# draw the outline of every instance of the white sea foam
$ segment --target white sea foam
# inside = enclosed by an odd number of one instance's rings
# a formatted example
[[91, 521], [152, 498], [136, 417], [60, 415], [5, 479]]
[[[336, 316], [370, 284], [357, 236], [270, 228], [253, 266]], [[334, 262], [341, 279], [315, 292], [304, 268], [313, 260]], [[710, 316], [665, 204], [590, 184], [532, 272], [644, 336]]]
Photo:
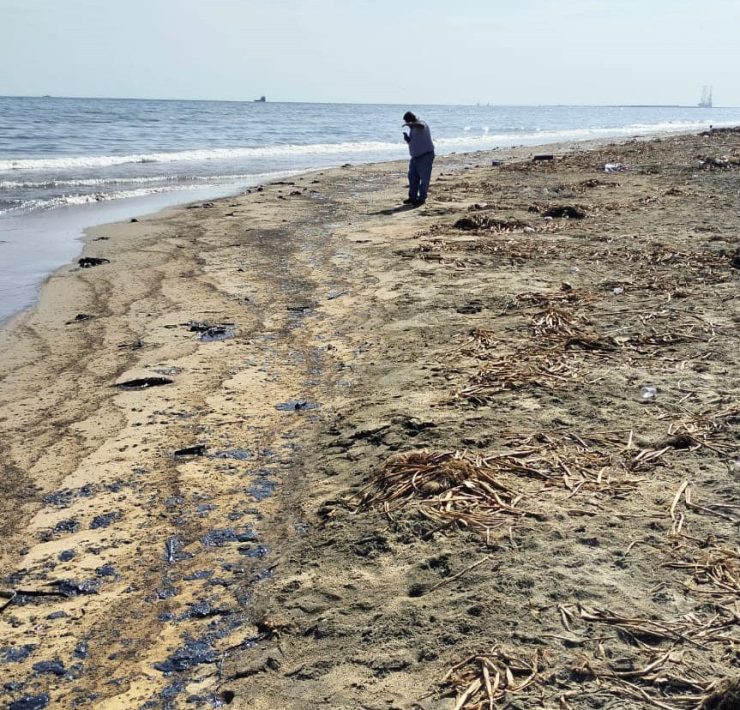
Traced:
[[[353, 154], [379, 155], [403, 151], [403, 145], [395, 142], [369, 141], [356, 142], [276, 145], [271, 146], [226, 148], [123, 155], [73, 156], [32, 159], [0, 159], [0, 172], [86, 169], [101, 168], [140, 163], [177, 163], [256, 159], [307, 156], [341, 156]], [[585, 140], [606, 137], [622, 137], [640, 134], [650, 134], [688, 132], [706, 128], [709, 121], [693, 121], [689, 122], [668, 122], [652, 124], [636, 124], [619, 127], [603, 127], [546, 131], [492, 132], [489, 127], [480, 135], [474, 135], [468, 126], [463, 131], [464, 135], [456, 137], [436, 137], [435, 142], [440, 149], [464, 146], [481, 147], [521, 143], [570, 141]], [[731, 122], [724, 124], [715, 121], [714, 126], [735, 125]]]
[[48, 198], [41, 198], [25, 200], [13, 207], [6, 209], [0, 208], [0, 215], [12, 212], [53, 209], [54, 208], [84, 205], [112, 200], [140, 197], [179, 190], [197, 189], [194, 185], [179, 185], [165, 188], [142, 188], [130, 190], [91, 193], [87, 194], [77, 194], [61, 195]]
[[[229, 175], [206, 178], [199, 178], [189, 183], [168, 184], [157, 187], [142, 187], [126, 190], [97, 191], [84, 194], [65, 194], [48, 197], [16, 201], [12, 206], [4, 207], [0, 206], [0, 215], [81, 205], [147, 196], [178, 191], [200, 190], [204, 188], [233, 184], [242, 186], [248, 184], [254, 185], [272, 180], [284, 179], [306, 171], [289, 170], [247, 175]], [[119, 181], [136, 183], [138, 179], [134, 179]], [[91, 186], [98, 186], [98, 181], [92, 181]], [[106, 184], [120, 182], [111, 179]], [[169, 181], [169, 178], [162, 178], [161, 181]]]
[[[467, 146], [483, 148], [492, 145], [508, 145], [520, 143], [540, 143], [582, 141], [613, 137], [618, 138], [640, 135], [651, 135], [673, 133], [685, 133], [707, 129], [709, 121], [698, 122], [669, 122], [654, 124], [637, 124], [621, 127], [596, 127], [579, 129], [545, 130], [520, 132], [494, 133], [487, 131], [482, 135], [435, 139], [436, 147], [449, 148]], [[714, 127], [733, 126], [734, 122], [724, 123], [714, 122]]]
[[120, 185], [143, 185], [167, 183], [208, 183], [235, 180], [243, 180], [255, 178], [254, 174], [235, 174], [231, 175], [198, 176], [190, 175], [166, 175], [123, 178], [54, 179], [43, 181], [26, 181], [0, 180], [0, 190], [27, 189], [43, 189], [85, 187], [100, 187]]
[[146, 163], [202, 162], [209, 161], [259, 158], [322, 155], [339, 155], [351, 153], [372, 153], [399, 150], [399, 143], [373, 142], [352, 142], [332, 144], [291, 144], [255, 147], [209, 149], [145, 154], [89, 156], [71, 156], [54, 158], [32, 159], [0, 160], [0, 172], [27, 170], [57, 170], [112, 167], [125, 164]]

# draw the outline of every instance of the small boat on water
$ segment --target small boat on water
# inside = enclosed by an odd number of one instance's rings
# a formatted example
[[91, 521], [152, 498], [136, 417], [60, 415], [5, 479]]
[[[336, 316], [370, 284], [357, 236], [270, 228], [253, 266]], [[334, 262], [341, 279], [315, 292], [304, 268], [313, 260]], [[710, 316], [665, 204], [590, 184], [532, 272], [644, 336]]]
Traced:
[[266, 102], [266, 98], [264, 95], [257, 99], [254, 99], [253, 102], [257, 102], [262, 103]]

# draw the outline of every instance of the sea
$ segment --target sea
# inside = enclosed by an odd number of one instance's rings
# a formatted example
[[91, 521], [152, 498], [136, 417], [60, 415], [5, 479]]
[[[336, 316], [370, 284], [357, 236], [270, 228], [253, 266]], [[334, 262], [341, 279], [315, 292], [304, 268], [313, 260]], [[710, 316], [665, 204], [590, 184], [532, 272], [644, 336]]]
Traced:
[[82, 248], [81, 239], [85, 228], [150, 213], [172, 205], [238, 193], [248, 187], [306, 171], [341, 165], [404, 159], [408, 155], [402, 136], [402, 113], [411, 109], [431, 127], [438, 155], [514, 146], [687, 132], [740, 124], [740, 108], [539, 106], [491, 106], [332, 104], [62, 98], [52, 97], [0, 97], [0, 323], [34, 303], [43, 280], [56, 269], [75, 260]]

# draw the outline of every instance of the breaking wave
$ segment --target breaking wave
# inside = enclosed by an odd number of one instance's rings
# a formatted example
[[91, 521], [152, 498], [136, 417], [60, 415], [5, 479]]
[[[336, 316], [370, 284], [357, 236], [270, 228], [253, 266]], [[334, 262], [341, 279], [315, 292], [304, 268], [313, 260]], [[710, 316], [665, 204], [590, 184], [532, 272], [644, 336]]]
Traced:
[[[111, 167], [129, 164], [225, 161], [304, 156], [321, 156], [361, 154], [382, 156], [391, 153], [404, 153], [405, 147], [397, 142], [367, 141], [337, 143], [290, 144], [254, 147], [240, 147], [119, 155], [95, 155], [29, 159], [0, 159], [0, 172], [23, 171], [57, 171]], [[477, 128], [467, 127], [459, 137], [435, 137], [435, 143], [440, 151], [466, 146], [482, 149], [499, 145], [504, 146], [519, 143], [577, 141], [608, 137], [623, 137], [638, 134], [675, 133], [705, 129], [707, 121], [669, 122], [651, 124], [639, 124], [617, 127], [595, 127], [578, 129], [511, 132], [497, 132], [489, 126]], [[153, 178], [131, 178], [135, 180]]]

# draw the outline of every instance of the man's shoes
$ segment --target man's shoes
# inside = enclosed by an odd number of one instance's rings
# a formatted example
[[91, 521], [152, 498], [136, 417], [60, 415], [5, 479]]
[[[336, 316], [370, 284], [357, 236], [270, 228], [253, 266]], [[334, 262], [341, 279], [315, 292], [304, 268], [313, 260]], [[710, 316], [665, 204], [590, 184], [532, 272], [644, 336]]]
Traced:
[[424, 204], [425, 204], [426, 200], [424, 199], [419, 199], [421, 200], [416, 200], [412, 203], [416, 206], [420, 206]]
[[415, 204], [415, 200], [410, 199], [412, 198], [408, 198], [403, 200], [403, 204], [406, 205], [413, 205]]

